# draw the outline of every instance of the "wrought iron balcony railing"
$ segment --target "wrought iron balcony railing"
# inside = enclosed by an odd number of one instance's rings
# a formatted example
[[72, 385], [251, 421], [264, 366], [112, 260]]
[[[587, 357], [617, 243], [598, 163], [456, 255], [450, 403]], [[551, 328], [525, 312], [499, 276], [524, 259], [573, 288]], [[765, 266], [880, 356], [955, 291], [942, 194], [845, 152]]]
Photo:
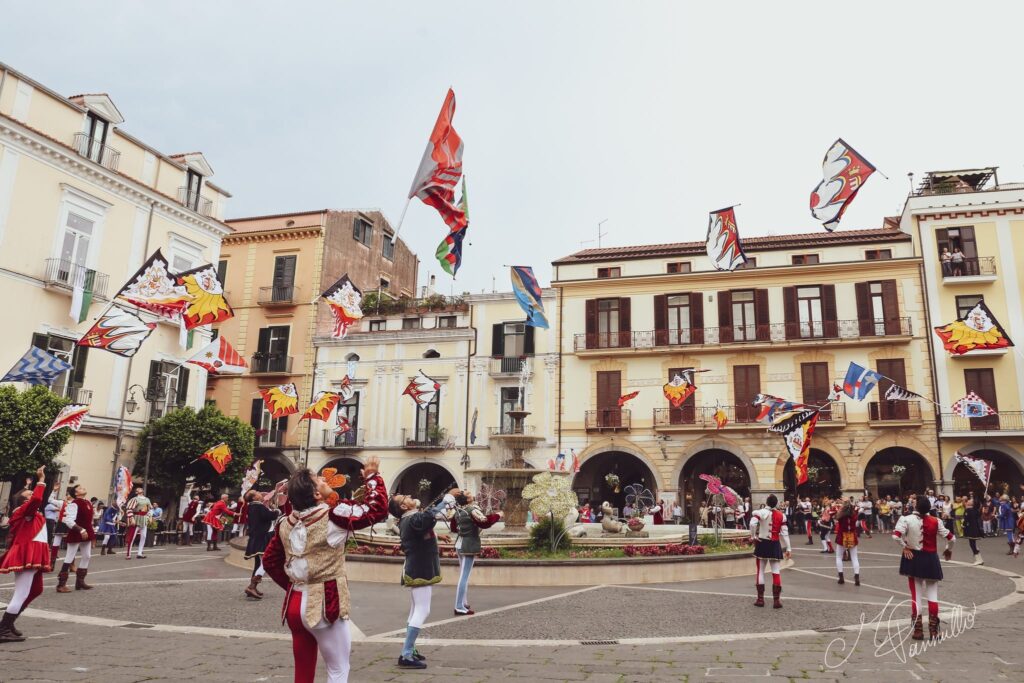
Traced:
[[73, 137], [72, 146], [78, 154], [99, 164], [112, 171], [118, 171], [120, 155], [119, 151], [92, 138], [87, 133], [76, 133]]
[[364, 443], [364, 430], [360, 429], [353, 429], [343, 433], [338, 433], [333, 430], [325, 430], [323, 433], [324, 441], [324, 448], [346, 448], [351, 449], [358, 448], [362, 448]]
[[882, 401], [869, 403], [869, 422], [920, 422], [922, 418], [920, 401]]
[[587, 431], [628, 431], [631, 426], [631, 411], [628, 409], [614, 408], [602, 408], [604, 409], [590, 410], [585, 412], [585, 426]]
[[290, 305], [296, 303], [297, 299], [297, 288], [293, 285], [275, 285], [277, 286], [263, 287], [259, 288], [257, 303], [260, 305]]
[[293, 357], [289, 356], [274, 354], [264, 354], [258, 352], [251, 357], [250, 370], [250, 374], [288, 374], [292, 372]]
[[978, 276], [995, 276], [996, 272], [995, 257], [972, 257], [970, 258], [965, 258], [961, 263], [947, 262], [942, 263], [943, 278], [946, 280], [954, 280], [959, 277]]
[[199, 193], [191, 190], [187, 187], [179, 187], [177, 193], [177, 201], [192, 210], [206, 217], [211, 217], [213, 212], [213, 204], [211, 200], [203, 196]]
[[257, 430], [256, 443], [256, 447], [283, 447], [285, 440], [286, 430], [280, 429], [273, 429], [269, 430]]
[[45, 260], [45, 269], [44, 280], [46, 284], [59, 286], [72, 290], [76, 285], [92, 292], [94, 297], [102, 298], [106, 296], [109, 278], [107, 274], [89, 269], [65, 259], [50, 258]]
[[402, 443], [405, 448], [411, 450], [443, 450], [447, 444], [447, 438], [439, 433], [430, 433], [434, 430], [426, 430], [408, 429], [402, 428]]
[[[684, 406], [677, 408], [658, 408], [654, 410], [654, 428], [659, 429], [678, 427], [684, 428], [691, 427], [696, 430], [708, 429], [713, 430], [719, 429], [715, 419], [715, 415], [719, 407], [713, 406]], [[720, 406], [726, 417], [725, 428], [743, 426], [751, 428], [767, 428], [767, 424], [758, 421], [757, 417], [760, 413], [760, 407], [749, 405], [739, 405], [737, 406]], [[834, 403], [819, 411], [818, 426], [842, 425], [846, 423], [845, 404]]]

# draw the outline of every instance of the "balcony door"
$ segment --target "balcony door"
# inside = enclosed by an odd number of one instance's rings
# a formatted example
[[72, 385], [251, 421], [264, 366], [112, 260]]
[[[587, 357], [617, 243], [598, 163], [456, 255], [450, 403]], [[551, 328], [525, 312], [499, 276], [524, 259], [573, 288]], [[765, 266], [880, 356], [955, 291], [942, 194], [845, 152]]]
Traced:
[[62, 397], [69, 398], [75, 402], [88, 402], [83, 397], [79, 397], [79, 390], [84, 388], [84, 378], [88, 355], [88, 347], [75, 345], [77, 340], [58, 336], [43, 334], [32, 334], [32, 345], [72, 365], [71, 369], [63, 373], [56, 378], [50, 388], [52, 392]]
[[909, 420], [909, 403], [905, 401], [888, 401], [883, 398], [891, 385], [896, 384], [902, 387], [906, 387], [905, 361], [901, 359], [885, 359], [876, 361], [876, 369], [884, 377], [877, 386], [878, 398], [878, 417], [882, 420]]
[[586, 348], [590, 349], [595, 348], [629, 347], [631, 343], [630, 336], [631, 327], [630, 316], [630, 300], [627, 296], [623, 298], [614, 298], [594, 299], [586, 301]]
[[256, 446], [263, 447], [279, 447], [284, 445], [284, 439], [287, 429], [288, 417], [284, 416], [275, 420], [267, 409], [262, 398], [252, 399], [251, 414], [251, 424], [256, 431]]
[[855, 283], [855, 288], [859, 333], [861, 337], [870, 336], [900, 335], [903, 330], [900, 318], [896, 280], [886, 280], [860, 283]]
[[[986, 402], [992, 409], [998, 411], [998, 406], [994, 376], [994, 372], [990, 367], [981, 369], [964, 369], [965, 387], [967, 393], [973, 392]], [[998, 414], [982, 417], [969, 419], [971, 430], [998, 430], [1000, 426]]]
[[297, 255], [275, 256], [275, 261], [272, 288], [272, 301], [276, 302], [280, 301], [285, 302], [293, 300], [294, 286], [297, 259]]
[[754, 398], [760, 392], [759, 365], [742, 365], [733, 367], [734, 379], [735, 423], [751, 423], [756, 421], [759, 409], [753, 405]]
[[[696, 421], [695, 393], [691, 393], [680, 407], [669, 407], [669, 424], [694, 424]], [[677, 376], [683, 376], [683, 373], [691, 368], [670, 368], [668, 374], [667, 381], [670, 382]]]
[[952, 254], [958, 247], [964, 255], [964, 262], [961, 267], [961, 275], [979, 275], [977, 247], [973, 225], [954, 228], [936, 230], [936, 240], [938, 253], [940, 258], [944, 249], [948, 248]]
[[501, 433], [505, 434], [512, 433], [513, 422], [510, 416], [508, 415], [509, 411], [518, 410], [520, 406], [520, 396], [519, 387], [501, 387], [500, 393]]
[[440, 389], [435, 395], [432, 401], [425, 406], [416, 408], [415, 441], [420, 444], [424, 444], [439, 445], [439, 402], [441, 393]]
[[617, 371], [597, 371], [597, 378], [597, 426], [602, 427], [621, 427], [621, 410], [618, 406], [618, 400], [621, 395], [621, 373]]
[[75, 284], [75, 277], [79, 269], [85, 269], [87, 263], [90, 243], [93, 235], [94, 222], [78, 214], [69, 211], [66, 216], [61, 249], [60, 262], [56, 271], [58, 280], [71, 285]]
[[[811, 406], [818, 406], [826, 404], [831, 390], [831, 384], [829, 376], [828, 363], [801, 363], [802, 402]], [[819, 420], [832, 420], [831, 410], [827, 408], [820, 411]]]
[[290, 326], [273, 326], [260, 329], [257, 351], [253, 369], [257, 372], [287, 372], [290, 330]]
[[339, 404], [337, 408], [336, 421], [340, 425], [343, 419], [347, 420], [350, 430], [343, 433], [337, 433], [335, 439], [335, 444], [339, 446], [348, 445], [352, 446], [357, 445], [358, 440], [359, 418], [359, 406], [360, 392], [354, 392], [351, 398], [347, 401]]

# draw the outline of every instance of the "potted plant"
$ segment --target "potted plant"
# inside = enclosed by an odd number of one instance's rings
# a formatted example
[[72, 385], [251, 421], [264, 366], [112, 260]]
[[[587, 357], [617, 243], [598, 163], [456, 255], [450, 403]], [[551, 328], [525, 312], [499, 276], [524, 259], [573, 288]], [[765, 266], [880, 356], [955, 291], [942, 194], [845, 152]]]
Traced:
[[614, 493], [619, 493], [621, 489], [620, 488], [620, 478], [615, 473], [610, 473], [605, 476], [605, 482], [608, 487], [613, 489]]
[[439, 445], [445, 442], [447, 438], [447, 429], [438, 425], [433, 425], [428, 430], [427, 434], [428, 440], [431, 445]]

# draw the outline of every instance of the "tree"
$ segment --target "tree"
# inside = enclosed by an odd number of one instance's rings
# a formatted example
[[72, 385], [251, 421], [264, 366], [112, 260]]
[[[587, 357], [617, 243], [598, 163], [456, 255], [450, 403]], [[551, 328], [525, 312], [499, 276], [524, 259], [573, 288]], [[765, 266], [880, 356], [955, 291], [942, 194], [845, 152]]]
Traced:
[[[210, 484], [213, 489], [239, 486], [245, 471], [253, 460], [254, 441], [255, 433], [253, 427], [235, 418], [226, 416], [215, 406], [209, 404], [197, 412], [190, 408], [175, 410], [149, 424], [140, 435], [133, 476], [140, 479], [144, 473], [148, 435], [153, 435], [149, 472], [150, 483], [178, 493], [182, 492], [187, 478], [194, 477], [197, 485]], [[228, 444], [233, 456], [224, 473], [220, 476], [207, 461], [191, 462], [207, 450], [222, 442]]]
[[30, 451], [48, 429], [59, 412], [69, 401], [57, 395], [44, 386], [35, 386], [20, 392], [11, 384], [0, 386], [0, 480], [12, 480], [32, 473], [44, 464], [49, 469], [54, 469], [53, 462], [70, 439], [71, 429], [61, 429], [45, 437], [30, 456]]

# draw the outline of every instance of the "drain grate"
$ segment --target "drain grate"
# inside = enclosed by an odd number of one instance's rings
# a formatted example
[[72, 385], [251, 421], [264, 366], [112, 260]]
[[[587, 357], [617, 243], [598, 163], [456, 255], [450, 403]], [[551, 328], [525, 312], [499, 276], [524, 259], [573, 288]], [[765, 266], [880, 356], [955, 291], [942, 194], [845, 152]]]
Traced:
[[146, 629], [153, 628], [153, 624], [129, 623], [120, 626], [124, 628], [141, 629]]
[[602, 645], [618, 645], [620, 641], [616, 640], [585, 640], [580, 642], [581, 645], [589, 646]]

